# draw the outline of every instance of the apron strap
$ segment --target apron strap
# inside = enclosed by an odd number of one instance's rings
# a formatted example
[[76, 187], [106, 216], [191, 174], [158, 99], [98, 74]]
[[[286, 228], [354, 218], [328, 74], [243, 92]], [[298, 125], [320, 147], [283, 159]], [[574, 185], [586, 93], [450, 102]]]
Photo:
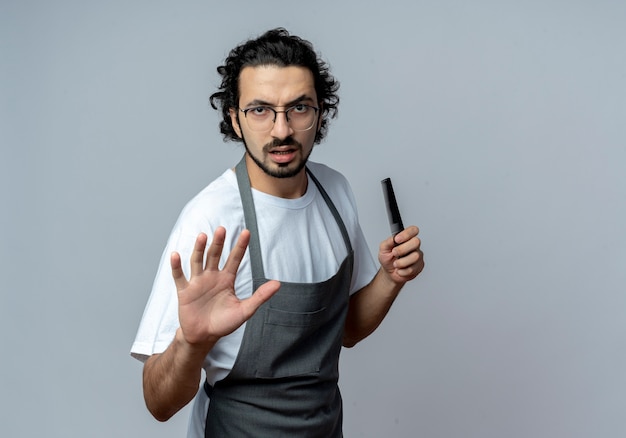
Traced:
[[325, 190], [321, 184], [318, 180], [313, 174], [307, 166], [306, 170], [308, 174], [316, 185], [319, 191], [326, 203], [335, 219], [338, 226], [342, 235], [348, 254], [352, 253], [352, 248], [348, 232], [342, 219], [339, 213], [334, 204]]
[[253, 280], [265, 280], [260, 242], [256, 215], [249, 177], [245, 160], [245, 154], [235, 168], [241, 198], [243, 206], [245, 224], [251, 235], [249, 245], [252, 275]]

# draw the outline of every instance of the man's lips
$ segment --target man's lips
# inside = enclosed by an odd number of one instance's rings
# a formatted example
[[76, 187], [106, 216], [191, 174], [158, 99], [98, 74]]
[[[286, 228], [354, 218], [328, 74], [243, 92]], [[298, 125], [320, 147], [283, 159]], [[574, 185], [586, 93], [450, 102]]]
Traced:
[[292, 152], [297, 149], [293, 146], [285, 146], [283, 147], [273, 148], [268, 152], [271, 153], [279, 153], [277, 154], [284, 153], [288, 153]]
[[293, 160], [295, 157], [298, 149], [293, 146], [282, 146], [273, 148], [268, 152], [274, 162], [281, 164], [287, 163]]

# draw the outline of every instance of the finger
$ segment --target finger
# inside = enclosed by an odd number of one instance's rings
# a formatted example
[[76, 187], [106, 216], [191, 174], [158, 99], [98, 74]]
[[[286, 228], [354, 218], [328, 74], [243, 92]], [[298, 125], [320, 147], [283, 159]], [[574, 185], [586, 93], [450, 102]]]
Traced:
[[274, 280], [270, 280], [259, 287], [251, 296], [241, 302], [244, 310], [244, 314], [247, 320], [257, 311], [259, 307], [273, 296], [280, 288], [280, 282]]
[[425, 264], [423, 258], [420, 257], [417, 262], [407, 267], [400, 269], [396, 269], [396, 273], [401, 277], [405, 278], [406, 280], [410, 280], [414, 278], [421, 273], [424, 268]]
[[412, 252], [404, 257], [395, 260], [393, 264], [397, 274], [404, 277], [414, 277], [422, 271], [424, 267], [424, 262], [423, 255], [421, 251], [417, 250], [417, 251]]
[[244, 256], [250, 239], [250, 232], [247, 230], [243, 230], [240, 235], [234, 247], [231, 251], [224, 266], [223, 270], [231, 273], [235, 275]]
[[409, 267], [414, 264], [418, 263], [421, 257], [421, 253], [418, 251], [414, 251], [409, 253], [402, 257], [396, 258], [393, 263], [394, 268], [399, 269], [403, 269]]
[[206, 263], [206, 269], [211, 271], [215, 271], [219, 269], [219, 263], [223, 250], [225, 239], [226, 234], [226, 230], [222, 227], [218, 227], [214, 232], [213, 239], [209, 247], [207, 252]]
[[187, 280], [182, 269], [181, 262], [181, 258], [179, 253], [174, 252], [171, 254], [170, 261], [171, 267], [173, 279], [174, 279], [177, 290], [183, 290], [187, 285]]
[[395, 235], [393, 241], [398, 245], [399, 245], [410, 240], [419, 234], [419, 230], [417, 226], [412, 225], [406, 228], [402, 231], [396, 235]]
[[207, 235], [204, 233], [200, 233], [197, 237], [194, 246], [194, 248], [191, 254], [190, 259], [191, 277], [195, 276], [200, 274], [203, 270], [203, 264], [204, 254], [206, 246], [207, 240]]
[[395, 247], [392, 252], [393, 252], [394, 257], [399, 258], [405, 257], [413, 252], [420, 250], [421, 240], [417, 237], [413, 237], [413, 238]]

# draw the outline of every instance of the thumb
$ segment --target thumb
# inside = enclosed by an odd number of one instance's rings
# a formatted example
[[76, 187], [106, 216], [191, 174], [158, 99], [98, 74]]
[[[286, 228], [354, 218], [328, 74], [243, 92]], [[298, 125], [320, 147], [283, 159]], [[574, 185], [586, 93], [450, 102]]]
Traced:
[[244, 306], [244, 311], [246, 315], [246, 319], [248, 319], [257, 311], [260, 306], [271, 298], [280, 288], [280, 282], [274, 280], [270, 280], [259, 287], [252, 295], [252, 296], [242, 301], [242, 305]]
[[397, 245], [395, 239], [396, 237], [394, 234], [381, 242], [379, 248], [380, 252], [384, 254], [391, 253], [391, 252], [396, 245]]

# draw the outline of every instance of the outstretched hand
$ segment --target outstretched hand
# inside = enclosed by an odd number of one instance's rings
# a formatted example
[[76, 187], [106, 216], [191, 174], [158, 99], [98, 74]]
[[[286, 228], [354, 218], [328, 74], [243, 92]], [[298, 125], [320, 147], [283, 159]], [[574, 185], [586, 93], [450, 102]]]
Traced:
[[423, 254], [420, 248], [421, 242], [418, 237], [419, 229], [415, 226], [411, 226], [406, 228], [401, 232], [396, 235], [385, 240], [380, 244], [379, 253], [379, 261], [383, 269], [395, 283], [402, 284], [416, 277], [424, 269], [424, 263]]
[[208, 237], [203, 233], [198, 236], [190, 260], [191, 274], [188, 280], [183, 273], [180, 255], [174, 251], [171, 257], [171, 267], [178, 294], [180, 326], [186, 342], [196, 345], [213, 344], [220, 338], [233, 332], [251, 317], [261, 305], [280, 289], [279, 281], [269, 281], [258, 288], [249, 299], [240, 300], [236, 295], [234, 286], [237, 272], [250, 240], [250, 232], [244, 229], [221, 271], [218, 266], [223, 249], [226, 233], [224, 227], [218, 227], [215, 232], [204, 262], [204, 255]]

